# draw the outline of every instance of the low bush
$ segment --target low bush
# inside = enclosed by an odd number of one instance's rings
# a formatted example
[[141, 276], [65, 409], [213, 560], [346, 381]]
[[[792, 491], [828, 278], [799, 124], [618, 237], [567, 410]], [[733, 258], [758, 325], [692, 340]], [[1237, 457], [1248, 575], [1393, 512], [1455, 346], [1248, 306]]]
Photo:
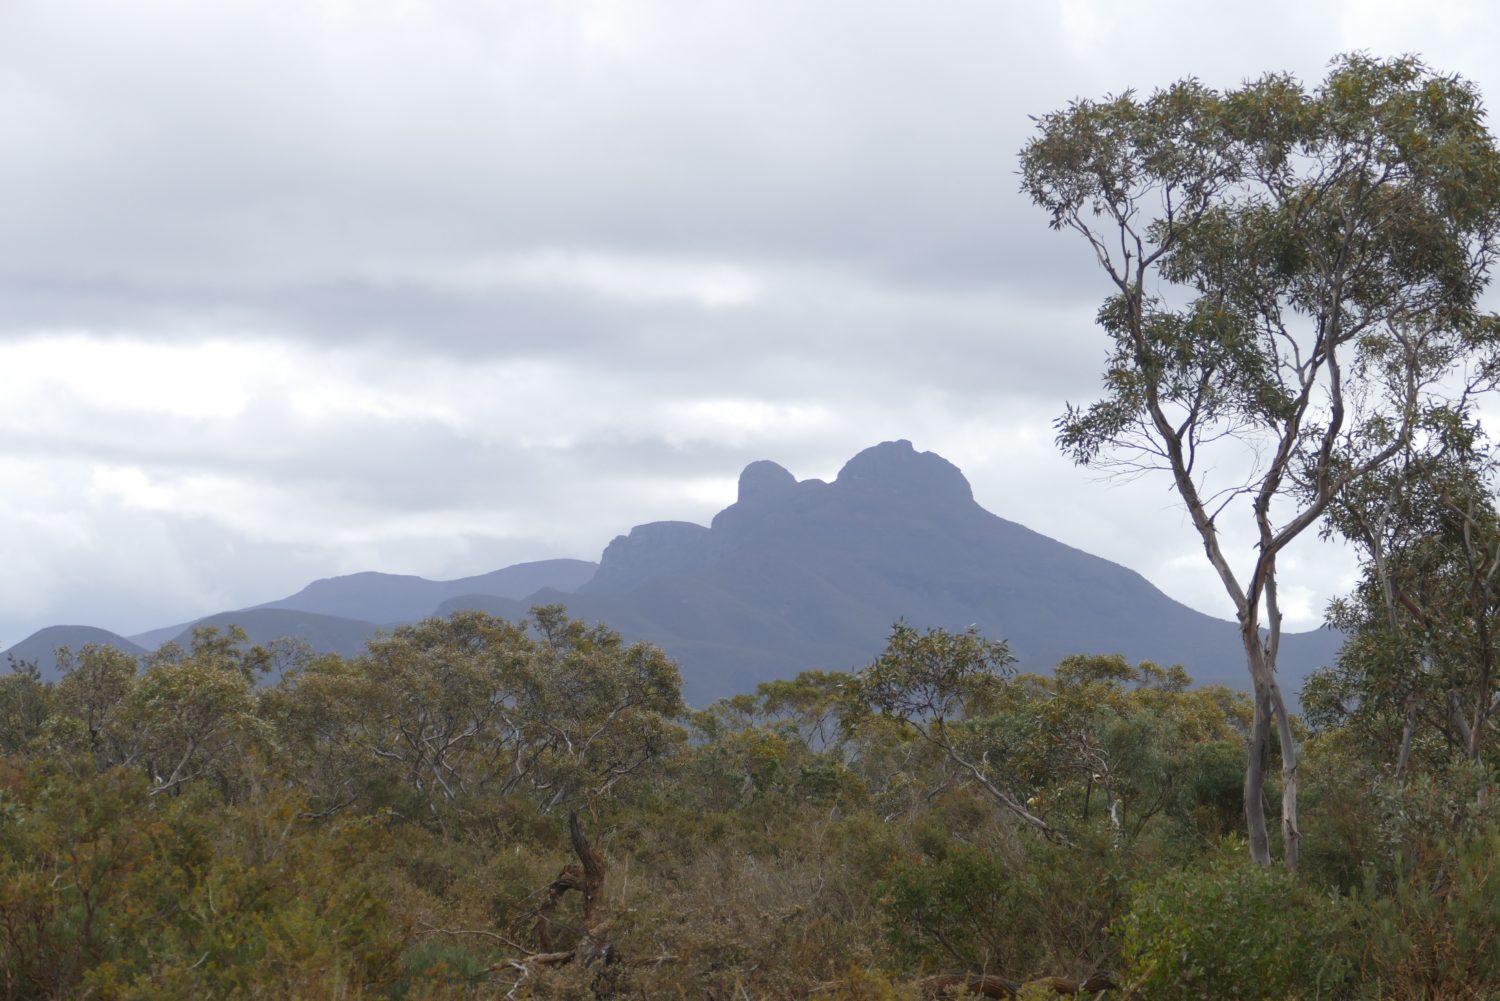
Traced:
[[1348, 910], [1339, 898], [1322, 895], [1279, 868], [1266, 868], [1224, 858], [1201, 870], [1172, 870], [1136, 887], [1121, 926], [1127, 977], [1142, 997], [1157, 1001], [1298, 1001], [1337, 997], [1346, 986], [1353, 967], [1343, 946]]

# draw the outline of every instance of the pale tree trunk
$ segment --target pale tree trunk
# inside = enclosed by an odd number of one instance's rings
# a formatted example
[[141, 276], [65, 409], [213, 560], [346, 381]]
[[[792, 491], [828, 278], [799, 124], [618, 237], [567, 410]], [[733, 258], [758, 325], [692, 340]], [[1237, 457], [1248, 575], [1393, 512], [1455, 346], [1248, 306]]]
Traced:
[[1281, 822], [1284, 865], [1293, 872], [1298, 866], [1300, 843], [1297, 797], [1298, 788], [1297, 749], [1284, 699], [1275, 676], [1273, 654], [1278, 638], [1274, 634], [1264, 646], [1254, 619], [1250, 618], [1242, 624], [1242, 639], [1255, 689], [1255, 712], [1250, 736], [1244, 793], [1244, 805], [1252, 860], [1261, 865], [1269, 865], [1271, 860], [1264, 806], [1264, 793], [1271, 726], [1274, 719], [1282, 759]]
[[1121, 799], [1111, 797], [1108, 807], [1109, 820], [1112, 833], [1112, 847], [1117, 849], [1122, 846], [1124, 839], [1123, 816], [1123, 807]]
[[1261, 684], [1256, 684], [1254, 715], [1250, 735], [1243, 795], [1250, 854], [1256, 864], [1269, 865], [1271, 860], [1264, 808], [1265, 765], [1267, 756], [1270, 725], [1270, 707], [1268, 694]]
[[1398, 783], [1403, 782], [1408, 765], [1415, 725], [1417, 704], [1415, 695], [1408, 695], [1404, 703], [1403, 724], [1398, 754], [1395, 769], [1395, 778]]
[[1288, 871], [1295, 872], [1299, 864], [1301, 834], [1298, 819], [1298, 749], [1283, 695], [1277, 677], [1277, 665], [1282, 622], [1274, 560], [1273, 556], [1264, 590], [1268, 622], [1267, 636], [1263, 648], [1262, 668], [1267, 678], [1271, 708], [1275, 714], [1282, 761], [1282, 782], [1281, 815], [1283, 843], [1283, 861]]
[[1273, 676], [1271, 684], [1271, 696], [1277, 720], [1279, 742], [1282, 756], [1282, 806], [1281, 813], [1283, 844], [1283, 862], [1288, 871], [1295, 872], [1299, 865], [1301, 835], [1298, 819], [1298, 750], [1280, 689]]

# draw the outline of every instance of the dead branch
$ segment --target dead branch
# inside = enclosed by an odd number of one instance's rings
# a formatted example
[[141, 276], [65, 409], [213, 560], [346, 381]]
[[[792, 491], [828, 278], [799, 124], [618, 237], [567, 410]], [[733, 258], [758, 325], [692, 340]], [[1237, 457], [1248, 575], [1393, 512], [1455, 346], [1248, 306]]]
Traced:
[[[524, 977], [542, 968], [560, 965], [576, 960], [587, 966], [601, 960], [607, 963], [618, 961], [618, 956], [607, 938], [613, 919], [596, 920], [602, 900], [607, 867], [602, 855], [587, 840], [576, 810], [569, 817], [570, 841], [580, 863], [565, 865], [547, 888], [545, 900], [537, 908], [534, 929], [541, 951], [518, 960], [509, 961], [506, 965], [521, 972]], [[554, 951], [557, 925], [555, 915], [558, 904], [568, 891], [579, 891], [583, 896], [583, 932], [578, 942], [572, 950]]]
[[529, 951], [504, 935], [486, 929], [441, 928], [422, 919], [418, 919], [418, 925], [426, 930], [452, 936], [479, 936], [495, 940], [507, 946], [529, 954]]
[[583, 870], [576, 864], [567, 864], [547, 888], [545, 900], [537, 907], [534, 929], [540, 949], [544, 952], [551, 951], [554, 944], [555, 911], [562, 897], [570, 890], [583, 891], [585, 886]]
[[584, 925], [592, 928], [598, 903], [602, 895], [606, 867], [602, 855], [586, 840], [578, 814], [574, 810], [569, 817], [569, 828], [571, 843], [582, 865], [583, 884], [581, 888], [584, 895]]

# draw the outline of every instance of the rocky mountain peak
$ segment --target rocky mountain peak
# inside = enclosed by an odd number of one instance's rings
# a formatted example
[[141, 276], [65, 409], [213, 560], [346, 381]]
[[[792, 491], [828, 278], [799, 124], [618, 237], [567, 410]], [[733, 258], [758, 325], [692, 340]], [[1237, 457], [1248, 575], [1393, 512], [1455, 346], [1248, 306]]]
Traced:
[[777, 463], [769, 460], [759, 460], [746, 466], [739, 477], [737, 501], [741, 503], [783, 495], [795, 489], [797, 481], [791, 472]]
[[837, 476], [835, 485], [843, 489], [897, 496], [908, 496], [926, 501], [973, 502], [972, 488], [964, 475], [955, 465], [933, 452], [917, 452], [908, 439], [884, 442], [861, 451], [846, 463]]

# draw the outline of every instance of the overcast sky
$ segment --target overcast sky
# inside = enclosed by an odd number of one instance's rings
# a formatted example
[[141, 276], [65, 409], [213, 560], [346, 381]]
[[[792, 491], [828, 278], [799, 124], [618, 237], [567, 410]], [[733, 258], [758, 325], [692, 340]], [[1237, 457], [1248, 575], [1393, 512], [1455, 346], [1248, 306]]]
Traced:
[[[1085, 246], [1056, 233], [1017, 190], [1016, 155], [1038, 115], [1078, 97], [1157, 87], [1189, 74], [1221, 88], [1274, 69], [1317, 81], [1336, 52], [1416, 53], [1500, 99], [1500, 16], [1484, 3], [1044, 3], [853, 0], [676, 0], [664, 2], [305, 0], [0, 0], [0, 648], [54, 622], [87, 622], [127, 634], [285, 595], [317, 577], [368, 569], [450, 578], [550, 556], [595, 558], [612, 537], [645, 520], [706, 520], [731, 501], [744, 464], [770, 457], [800, 477], [830, 477], [861, 447], [902, 436], [957, 463], [992, 512], [1138, 570], [1178, 600], [1220, 615], [1229, 608], [1164, 480], [1108, 485], [1056, 454], [1050, 424], [1066, 403], [1094, 396], [1105, 350], [1091, 316], [1106, 290]], [[1312, 627], [1353, 568], [1339, 552], [1310, 549], [1283, 564], [1289, 627]]]

